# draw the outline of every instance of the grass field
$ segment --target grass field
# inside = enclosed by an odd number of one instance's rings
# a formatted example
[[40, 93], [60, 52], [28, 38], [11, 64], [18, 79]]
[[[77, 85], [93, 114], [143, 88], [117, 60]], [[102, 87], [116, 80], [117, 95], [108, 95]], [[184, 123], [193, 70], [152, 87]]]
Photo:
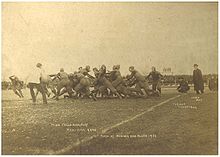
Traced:
[[179, 94], [173, 89], [163, 89], [163, 93], [160, 98], [140, 99], [102, 99], [95, 102], [89, 99], [76, 100], [72, 99], [49, 100], [47, 105], [41, 104], [41, 94], [39, 97], [37, 105], [32, 105], [28, 91], [24, 91], [25, 99], [20, 99], [15, 96], [12, 91], [3, 91], [2, 96], [2, 154], [217, 154], [218, 124], [217, 125], [218, 114], [217, 93], [210, 93], [207, 88], [204, 95], [196, 95], [192, 90], [187, 94]]

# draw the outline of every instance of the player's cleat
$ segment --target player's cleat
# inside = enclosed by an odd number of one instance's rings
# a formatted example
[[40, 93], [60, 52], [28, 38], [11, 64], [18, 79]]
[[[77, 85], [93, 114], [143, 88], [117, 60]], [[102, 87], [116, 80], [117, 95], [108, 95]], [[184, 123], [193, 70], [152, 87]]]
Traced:
[[71, 98], [67, 95], [64, 95], [64, 98]]
[[158, 98], [159, 97], [161, 96], [161, 93], [157, 91], [155, 94]]
[[119, 99], [122, 99], [122, 96], [118, 93], [115, 94], [117, 95]]
[[93, 100], [96, 101], [97, 101], [97, 97], [96, 99], [95, 94], [91, 93], [90, 95]]
[[97, 98], [94, 96], [92, 96], [93, 100], [96, 101], [97, 101]]

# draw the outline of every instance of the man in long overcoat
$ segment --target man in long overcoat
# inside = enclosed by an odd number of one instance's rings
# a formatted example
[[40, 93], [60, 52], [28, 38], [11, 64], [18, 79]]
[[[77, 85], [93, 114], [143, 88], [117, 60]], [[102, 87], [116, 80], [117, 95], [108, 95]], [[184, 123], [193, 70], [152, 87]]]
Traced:
[[197, 94], [204, 93], [204, 84], [201, 70], [199, 68], [198, 70], [198, 65], [196, 64], [194, 64], [193, 79], [194, 86], [194, 90], [195, 90]]

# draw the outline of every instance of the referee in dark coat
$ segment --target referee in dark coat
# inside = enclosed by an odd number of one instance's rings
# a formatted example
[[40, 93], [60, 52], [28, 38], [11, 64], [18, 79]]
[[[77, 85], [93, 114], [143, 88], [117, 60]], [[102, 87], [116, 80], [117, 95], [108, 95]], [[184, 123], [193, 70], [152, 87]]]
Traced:
[[201, 70], [199, 68], [198, 70], [198, 65], [196, 64], [194, 64], [193, 79], [194, 86], [194, 90], [195, 90], [197, 94], [204, 93], [204, 84]]

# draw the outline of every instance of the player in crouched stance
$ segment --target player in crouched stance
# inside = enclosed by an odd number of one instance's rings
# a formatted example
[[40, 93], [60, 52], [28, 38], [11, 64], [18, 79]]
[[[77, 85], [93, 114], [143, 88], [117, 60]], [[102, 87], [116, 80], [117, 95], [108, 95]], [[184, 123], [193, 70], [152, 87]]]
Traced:
[[131, 72], [130, 76], [127, 78], [130, 79], [134, 78], [135, 80], [135, 81], [137, 88], [141, 89], [139, 90], [143, 89], [144, 90], [146, 94], [146, 98], [150, 96], [160, 96], [160, 93], [157, 91], [151, 90], [149, 87], [149, 85], [147, 81], [143, 75], [141, 74], [136, 70], [135, 70], [134, 66], [130, 66], [132, 67], [129, 67], [129, 71]]
[[70, 79], [69, 80], [69, 75], [65, 72], [63, 68], [61, 68], [59, 73], [56, 75], [58, 76], [60, 80], [57, 85], [57, 87], [56, 100], [59, 100], [60, 93], [61, 89], [62, 89], [64, 88], [68, 93], [70, 98], [71, 96], [72, 98], [72, 92], [73, 94], [72, 89], [72, 83]]
[[178, 92], [183, 93], [187, 93], [189, 91], [190, 87], [189, 87], [187, 82], [185, 81], [183, 77], [180, 77], [179, 80], [179, 84], [178, 89], [177, 87]]
[[87, 97], [91, 98], [95, 101], [97, 100], [94, 94], [91, 92], [89, 88], [90, 88], [91, 84], [91, 80], [84, 75], [84, 74], [76, 72], [75, 74], [74, 72], [73, 78], [77, 80], [78, 83], [77, 84], [74, 88], [74, 90], [77, 94], [81, 94]]
[[13, 76], [10, 76], [9, 79], [11, 80], [12, 86], [12, 90], [13, 90], [15, 94], [19, 96], [19, 98], [23, 98], [24, 97], [21, 88], [22, 90], [22, 83], [18, 78], [18, 76], [17, 78], [14, 74]]

